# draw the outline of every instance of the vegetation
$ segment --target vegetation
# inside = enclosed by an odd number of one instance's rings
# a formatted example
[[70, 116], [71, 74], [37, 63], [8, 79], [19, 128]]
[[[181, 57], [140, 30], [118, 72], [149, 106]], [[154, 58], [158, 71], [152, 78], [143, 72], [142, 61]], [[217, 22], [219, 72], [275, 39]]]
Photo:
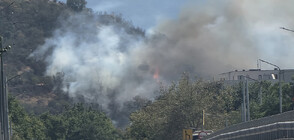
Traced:
[[[206, 112], [204, 129], [215, 130], [221, 129], [228, 125], [236, 124], [241, 122], [241, 107], [242, 97], [241, 86], [237, 85], [233, 87], [229, 86], [225, 86], [220, 83], [210, 82], [206, 82], [199, 80], [191, 81], [187, 75], [183, 75], [182, 79], [176, 84], [174, 84], [165, 89], [161, 89], [161, 95], [151, 104], [131, 114], [131, 124], [126, 133], [129, 139], [181, 139], [182, 129], [191, 127], [200, 130], [202, 129], [203, 115], [203, 109]], [[265, 81], [261, 83], [253, 83], [249, 85], [250, 99], [250, 107], [251, 119], [256, 119], [280, 113], [279, 112], [279, 103], [278, 84], [273, 84]], [[294, 96], [294, 87], [292, 83], [286, 84], [283, 84], [283, 110], [286, 111], [293, 110], [294, 104], [292, 100]], [[262, 87], [262, 103], [259, 96], [260, 87]]]
[[8, 85], [10, 94], [9, 103], [9, 113], [13, 131], [13, 139], [120, 139], [121, 135], [119, 131], [113, 126], [111, 120], [103, 113], [97, 109], [97, 105], [80, 104], [78, 103], [61, 90], [61, 82], [63, 77], [62, 72], [53, 77], [43, 76], [47, 65], [42, 61], [37, 61], [28, 57], [38, 46], [43, 44], [46, 38], [52, 36], [54, 30], [62, 25], [62, 20], [66, 20], [71, 15], [79, 13], [85, 14], [89, 16], [96, 16], [101, 25], [106, 24], [115, 24], [120, 27], [125, 28], [128, 32], [136, 34], [144, 35], [144, 31], [139, 28], [134, 27], [130, 22], [123, 20], [121, 16], [107, 13], [94, 13], [89, 9], [85, 8], [86, 0], [69, 0], [65, 3], [59, 2], [55, 0], [21, 0], [17, 1], [11, 0], [0, 0], [0, 34], [4, 39], [4, 46], [9, 45], [13, 45], [11, 50], [5, 54], [4, 65], [4, 70], [8, 79], [17, 75], [21, 78], [10, 79]]
[[16, 75], [21, 75], [21, 78], [12, 79], [9, 83], [9, 92], [16, 97], [25, 108], [26, 110], [38, 115], [44, 113], [47, 109], [51, 113], [55, 114], [64, 111], [63, 105], [64, 106], [72, 104], [76, 99], [69, 98], [62, 90], [62, 73], [57, 74], [55, 77], [44, 76], [46, 69], [45, 61], [41, 60], [41, 61], [28, 57], [36, 48], [44, 43], [46, 38], [51, 37], [56, 28], [61, 27], [64, 22], [72, 15], [79, 13], [80, 14], [84, 14], [90, 17], [97, 17], [95, 19], [99, 25], [105, 25], [112, 24], [125, 29], [128, 33], [140, 36], [144, 36], [144, 32], [142, 29], [135, 27], [129, 22], [123, 19], [121, 15], [108, 14], [107, 12], [94, 13], [89, 9], [85, 7], [86, 1], [84, 0], [69, 0], [64, 3], [53, 0], [2, 0], [0, 2], [0, 34], [4, 39], [4, 46], [12, 45], [12, 49], [8, 52], [4, 54], [4, 71], [8, 78], [13, 77]]
[[[160, 95], [155, 100], [151, 101], [137, 97], [134, 102], [127, 102], [131, 122], [127, 129], [122, 132], [114, 127], [110, 119], [94, 105], [93, 106], [76, 103], [61, 90], [62, 72], [54, 77], [49, 77], [43, 76], [45, 69], [45, 65], [43, 62], [34, 60], [28, 58], [29, 54], [33, 51], [40, 45], [44, 43], [45, 38], [50, 37], [53, 33], [54, 29], [61, 26], [60, 19], [68, 18], [72, 14], [83, 12], [92, 16], [98, 16], [101, 24], [117, 24], [127, 29], [127, 32], [144, 36], [144, 30], [135, 27], [120, 16], [104, 13], [95, 13], [85, 7], [87, 1], [83, 0], [69, 0], [65, 3], [49, 0], [0, 0], [0, 33], [5, 39], [4, 45], [15, 44], [10, 52], [5, 55], [5, 71], [9, 78], [21, 73], [21, 79], [14, 79], [9, 82], [11, 96], [9, 96], [9, 118], [11, 122], [13, 131], [13, 139], [50, 139], [54, 140], [59, 139], [103, 139], [107, 140], [118, 139], [130, 139], [134, 140], [149, 139], [180, 139], [183, 128], [193, 127], [198, 129], [202, 129], [203, 115], [203, 109], [205, 112], [205, 123], [204, 128], [214, 130], [223, 128], [227, 125], [231, 125], [241, 122], [241, 106], [242, 98], [240, 85], [233, 87], [227, 87], [220, 83], [214, 82], [208, 82], [198, 79], [191, 79], [187, 74], [183, 74], [182, 79], [167, 87], [160, 88]], [[250, 100], [251, 118], [254, 119], [279, 113], [278, 85], [265, 82], [261, 83], [262, 91], [262, 103], [259, 95], [260, 83], [256, 83], [250, 84]], [[294, 96], [294, 88], [293, 83], [283, 83], [283, 110], [288, 111], [294, 109], [294, 104], [292, 100]]]
[[160, 96], [150, 105], [135, 112], [130, 116], [131, 120], [131, 125], [128, 130], [128, 136], [132, 139], [181, 139], [182, 129], [184, 128], [188, 128], [192, 127], [200, 129], [202, 128], [202, 115], [203, 110], [212, 116], [207, 116], [205, 123], [205, 129], [216, 129], [223, 128], [225, 123], [224, 120], [225, 115], [227, 112], [232, 110], [233, 102], [233, 98], [232, 94], [231, 89], [221, 89], [222, 85], [219, 83], [207, 83], [203, 81], [199, 80], [191, 81], [186, 73], [178, 83], [172, 85], [166, 89], [162, 88]]
[[13, 132], [13, 137], [11, 138], [16, 140], [31, 139], [36, 139], [40, 140], [45, 139], [50, 139], [54, 140], [58, 139], [60, 140], [64, 139], [68, 140], [93, 139], [117, 140], [122, 138], [121, 134], [116, 130], [111, 121], [105, 114], [99, 111], [91, 109], [86, 107], [82, 104], [77, 104], [71, 107], [67, 107], [64, 112], [60, 114], [54, 115], [47, 112], [39, 116], [31, 115], [25, 112], [24, 108], [21, 107], [17, 100], [13, 97], [9, 95], [9, 111], [10, 109], [9, 118], [10, 118]]
[[[272, 84], [268, 82], [263, 82], [262, 85], [262, 103], [259, 96], [259, 93], [260, 83], [255, 83], [250, 86], [249, 89], [251, 89], [250, 94], [251, 98], [250, 103], [252, 109], [251, 112], [252, 116], [251, 114], [252, 119], [256, 119], [262, 117], [273, 115], [279, 113], [279, 88], [278, 83], [274, 84]], [[283, 91], [283, 112], [293, 110], [294, 105], [294, 101], [292, 100], [294, 96], [294, 88], [293, 83], [284, 83], [282, 87]]]
[[[30, 139], [34, 138], [39, 139], [135, 139], [181, 139], [182, 128], [188, 128], [193, 127], [198, 129], [202, 129], [203, 117], [203, 110], [206, 112], [204, 129], [216, 130], [224, 128], [227, 125], [235, 124], [241, 122], [240, 114], [241, 96], [241, 86], [231, 87], [224, 87], [221, 83], [213, 82], [205, 82], [201, 80], [191, 80], [187, 74], [184, 74], [181, 80], [177, 83], [175, 83], [168, 87], [162, 87], [160, 91], [160, 96], [152, 102], [144, 101], [145, 107], [132, 113], [130, 117], [131, 123], [124, 133], [122, 133], [115, 129], [111, 121], [102, 113], [89, 107], [86, 107], [82, 104], [77, 104], [71, 107], [66, 105], [63, 112], [54, 115], [48, 112], [38, 116], [26, 113], [19, 104], [16, 99], [10, 96], [9, 100], [10, 120], [12, 121], [13, 135], [13, 139]], [[250, 96], [251, 114], [252, 120], [270, 115], [277, 114], [279, 110], [278, 94], [278, 88], [277, 84], [273, 84], [266, 82], [262, 82], [263, 102], [260, 102], [259, 94], [260, 83], [254, 83], [250, 85]], [[292, 110], [294, 104], [290, 97], [294, 97], [292, 84], [283, 84], [284, 98], [284, 111]]]
[[9, 108], [9, 119], [11, 122], [13, 133], [13, 137], [11, 138], [16, 140], [27, 139], [34, 139], [32, 138], [39, 139], [44, 139], [45, 137], [45, 132], [44, 134], [45, 127], [39, 118], [32, 115], [27, 114], [24, 109], [23, 109], [15, 98], [11, 96], [9, 96], [9, 100], [8, 104]]

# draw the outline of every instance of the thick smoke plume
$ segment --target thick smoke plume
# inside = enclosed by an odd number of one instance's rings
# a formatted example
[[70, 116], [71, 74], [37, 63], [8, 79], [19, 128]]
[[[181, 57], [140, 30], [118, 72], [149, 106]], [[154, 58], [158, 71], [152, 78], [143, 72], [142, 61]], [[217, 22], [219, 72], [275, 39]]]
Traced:
[[44, 45], [40, 46], [32, 55], [38, 58], [44, 59], [48, 65], [46, 75], [54, 75], [57, 73], [64, 73], [64, 78], [63, 83], [64, 87], [64, 91], [68, 92], [70, 96], [74, 97], [82, 95], [87, 101], [99, 103], [103, 109], [111, 115], [113, 111], [109, 104], [114, 103], [120, 106], [138, 96], [151, 99], [157, 95], [153, 92], [159, 88], [158, 81], [167, 83], [173, 80], [177, 80], [183, 72], [188, 72], [199, 77], [206, 78], [229, 70], [254, 68], [258, 58], [262, 58], [272, 62], [283, 67], [294, 65], [285, 60], [293, 60], [291, 53], [294, 49], [291, 45], [294, 44], [294, 34], [279, 29], [279, 26], [294, 27], [294, 9], [290, 6], [294, 5], [293, 1], [264, 0], [260, 1], [247, 0], [233, 1], [235, 0], [213, 1], [208, 1], [192, 4], [184, 8], [177, 19], [162, 21], [158, 26], [153, 28], [151, 33], [145, 36], [137, 33], [128, 32], [126, 28], [114, 23], [102, 23], [103, 19], [93, 16], [87, 16], [83, 14], [73, 16], [63, 22], [61, 27], [55, 31], [53, 37], [47, 39]]

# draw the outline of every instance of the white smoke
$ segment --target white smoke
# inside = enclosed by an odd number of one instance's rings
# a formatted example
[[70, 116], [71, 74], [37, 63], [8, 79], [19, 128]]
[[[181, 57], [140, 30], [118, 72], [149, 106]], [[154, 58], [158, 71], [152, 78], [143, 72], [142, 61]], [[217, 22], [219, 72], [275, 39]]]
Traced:
[[[68, 93], [71, 97], [75, 97], [81, 95], [89, 102], [97, 102], [106, 110], [108, 109], [108, 105], [113, 98], [121, 105], [125, 102], [130, 100], [137, 95], [148, 98], [154, 97], [152, 94], [147, 94], [148, 88], [153, 89], [157, 86], [154, 79], [152, 79], [152, 74], [147, 71], [137, 71], [138, 65], [133, 63], [131, 58], [132, 52], [137, 43], [143, 39], [143, 36], [139, 37], [134, 35], [128, 34], [125, 29], [116, 25], [104, 25], [99, 23], [98, 20], [90, 19], [86, 15], [80, 14], [82, 15], [75, 15], [63, 23], [64, 24], [62, 28], [56, 30], [53, 37], [46, 40], [45, 44], [39, 47], [39, 49], [30, 56], [36, 56], [37, 58], [44, 57], [47, 64], [48, 64], [47, 68], [46, 75], [52, 76], [59, 72], [64, 73], [63, 90]], [[80, 25], [82, 21], [87, 21], [87, 23]], [[46, 56], [49, 50], [53, 51], [48, 55]], [[109, 97], [110, 92], [115, 97]], [[72, 22], [77, 22], [73, 24]]]
[[99, 103], [106, 111], [111, 111], [108, 107], [109, 103], [114, 101], [120, 105], [138, 95], [147, 98], [152, 98], [155, 96], [154, 91], [158, 89], [158, 79], [153, 79], [153, 75], [159, 71], [159, 80], [167, 82], [178, 79], [183, 72], [189, 72], [194, 75], [204, 77], [236, 69], [243, 69], [254, 68], [256, 60], [260, 58], [267, 60], [278, 65], [283, 68], [294, 67], [293, 63], [288, 60], [293, 60], [293, 55], [290, 54], [294, 51], [294, 33], [284, 31], [279, 29], [280, 26], [290, 27], [294, 27], [294, 10], [292, 7], [294, 1], [263, 0], [259, 1], [247, 0], [242, 0], [236, 1], [232, 0], [216, 1], [209, 0], [204, 2], [191, 4], [183, 9], [178, 18], [179, 19], [163, 21], [151, 30], [157, 33], [146, 36], [132, 33], [126, 31], [127, 29], [115, 23], [101, 24], [99, 18], [83, 15], [75, 15], [63, 22], [63, 26], [55, 31], [54, 35], [46, 40], [45, 44], [41, 46], [31, 55], [40, 58], [46, 58], [47, 68], [46, 75], [54, 75], [59, 72], [64, 73], [64, 91], [68, 92], [70, 96], [75, 97], [79, 95], [84, 96], [87, 101]]

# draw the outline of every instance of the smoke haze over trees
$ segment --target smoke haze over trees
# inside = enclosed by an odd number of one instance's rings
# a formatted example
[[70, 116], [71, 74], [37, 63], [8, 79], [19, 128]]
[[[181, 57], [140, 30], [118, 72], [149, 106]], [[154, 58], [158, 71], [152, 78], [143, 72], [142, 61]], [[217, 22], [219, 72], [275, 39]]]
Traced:
[[[162, 21], [147, 33], [127, 21], [120, 15], [111, 14], [107, 12], [95, 12], [85, 7], [86, 1], [80, 0], [78, 4], [71, 0], [66, 3], [61, 3], [45, 0], [33, 0], [29, 1], [17, 1], [5, 11], [1, 11], [0, 32], [6, 40], [5, 44], [16, 44], [14, 48], [7, 54], [5, 67], [8, 77], [23, 73], [22, 79], [11, 81], [11, 92], [24, 102], [33, 104], [37, 107], [49, 106], [49, 111], [57, 114], [65, 111], [62, 107], [72, 101], [98, 104], [101, 109], [110, 117], [116, 126], [124, 127], [128, 124], [129, 114], [142, 107], [150, 104], [158, 99], [160, 86], [164, 87], [177, 80], [183, 72], [187, 72], [198, 77], [211, 79], [212, 75], [231, 70], [238, 69], [252, 68], [258, 58], [264, 58], [282, 67], [293, 66], [292, 62], [283, 60], [292, 60], [293, 41], [293, 35], [278, 29], [280, 26], [293, 27], [293, 14], [292, 1], [281, 2], [274, 0], [258, 2], [250, 1], [237, 1], [229, 0], [218, 2], [210, 0], [200, 4], [194, 3], [184, 8], [177, 19]], [[1, 9], [9, 5], [11, 0], [0, 1]], [[33, 110], [38, 113], [44, 112], [45, 107]], [[270, 110], [264, 114], [274, 114]]]
[[[46, 39], [45, 43], [36, 51], [31, 56], [42, 56], [47, 65], [46, 75], [52, 76], [59, 72], [64, 73], [63, 82], [63, 90], [68, 93], [71, 97], [82, 96], [89, 102], [98, 102], [102, 108], [111, 114], [112, 110], [110, 108], [111, 104], [115, 104], [118, 112], [126, 101], [131, 101], [135, 96], [140, 96], [144, 98], [153, 99], [156, 95], [156, 91], [158, 88], [158, 81], [168, 84], [172, 81], [177, 79], [182, 72], [188, 72], [204, 78], [212, 79], [212, 75], [235, 69], [240, 69], [253, 68], [256, 60], [259, 58], [266, 58], [276, 62], [283, 62], [279, 59], [290, 59], [291, 55], [282, 55], [287, 53], [274, 45], [294, 42], [292, 38], [286, 38], [282, 40], [273, 40], [274, 35], [269, 34], [271, 31], [278, 30], [279, 24], [290, 25], [291, 9], [284, 8], [285, 12], [277, 12], [276, 15], [284, 15], [278, 20], [271, 16], [271, 11], [266, 11], [269, 8], [277, 11], [283, 7], [287, 7], [288, 4], [271, 1], [264, 8], [261, 4], [250, 1], [246, 1], [236, 2], [232, 0], [222, 2], [207, 1], [203, 3], [185, 7], [177, 19], [164, 21], [157, 26], [153, 28], [153, 33], [147, 34], [131, 26], [120, 17], [100, 13], [92, 13], [88, 11], [82, 11], [78, 13], [72, 14], [68, 17], [60, 20], [61, 26], [55, 30], [52, 37]], [[272, 47], [272, 51], [278, 49], [276, 57], [272, 57], [272, 52], [265, 49], [267, 46]], [[263, 8], [265, 12], [256, 12]], [[287, 62], [279, 64], [286, 66]]]

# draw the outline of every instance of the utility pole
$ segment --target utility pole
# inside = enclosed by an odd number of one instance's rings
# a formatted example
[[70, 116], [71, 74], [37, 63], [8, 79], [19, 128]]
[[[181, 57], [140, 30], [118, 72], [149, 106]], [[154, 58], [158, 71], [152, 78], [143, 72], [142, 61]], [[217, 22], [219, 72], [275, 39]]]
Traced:
[[6, 111], [7, 113], [5, 117], [6, 117], [5, 124], [6, 122], [5, 126], [6, 125], [7, 128], [8, 129], [6, 130], [10, 132], [7, 132], [8, 136], [8, 138], [9, 140], [12, 136], [12, 130], [11, 119], [9, 122], [8, 112], [9, 114], [8, 105], [8, 92], [9, 94], [8, 89], [8, 85], [10, 81], [16, 78], [21, 76], [23, 73], [21, 74], [19, 74], [12, 77], [8, 79], [7, 78], [6, 76], [5, 83], [5, 93], [6, 105], [5, 103], [6, 107], [5, 105]]
[[[4, 114], [4, 94], [3, 90], [2, 81], [1, 81], [1, 85], [0, 100], [0, 108], [1, 114], [0, 112], [1, 118], [0, 116], [1, 120], [1, 140], [4, 140], [4, 116], [3, 118]], [[1, 59], [0, 57], [1, 61], [1, 67], [0, 65], [1, 69], [1, 72], [0, 76], [1, 74], [1, 78], [2, 80], [3, 74], [3, 70], [2, 72], [3, 68], [2, 70], [3, 66], [2, 59], [2, 53], [1, 55]], [[4, 37], [0, 36], [0, 48], [2, 51], [3, 47], [3, 38]]]
[[3, 86], [4, 92], [4, 118], [3, 116], [4, 120], [4, 125], [3, 123], [4, 127], [4, 136], [5, 140], [10, 140], [9, 125], [9, 119], [8, 112], [9, 114], [8, 105], [8, 95], [6, 83], [7, 79], [5, 76], [5, 83], [3, 78], [2, 81], [3, 79], [4, 88]]
[[0, 101], [0, 112], [1, 118], [0, 116], [1, 122], [1, 140], [9, 140], [10, 138], [9, 139], [8, 122], [8, 105], [7, 96], [5, 90], [4, 75], [3, 58], [3, 53], [8, 51], [11, 47], [12, 46], [5, 47], [4, 49], [3, 44], [3, 38], [4, 37], [0, 36], [0, 55], [1, 63], [0, 61], [1, 73], [1, 84]]
[[245, 123], [246, 121], [246, 103], [245, 90], [245, 76], [243, 76], [242, 79], [243, 79], [242, 82], [242, 87], [243, 101], [243, 117]]
[[[11, 48], [11, 46], [3, 47], [3, 38], [4, 37], [0, 36], [0, 58], [1, 60], [0, 64], [1, 70], [0, 74], [1, 78], [1, 82], [0, 99], [0, 135], [0, 140], [10, 140], [8, 128], [8, 104], [5, 86], [4, 78], [3, 61], [3, 53], [9, 51], [7, 50]], [[13, 1], [7, 6], [1, 9], [0, 8], [1, 16], [3, 11], [8, 9], [11, 5], [13, 5], [15, 1]], [[9, 18], [6, 19], [9, 21]], [[13, 24], [15, 24], [14, 22]]]
[[244, 115], [243, 116], [244, 112], [244, 106], [242, 102], [241, 104], [241, 114], [240, 112], [241, 116], [241, 121], [244, 122], [245, 122]]
[[262, 104], [262, 95], [263, 97], [262, 92], [262, 81], [260, 81], [259, 95], [260, 103], [261, 106]]
[[281, 71], [279, 67], [278, 71], [279, 69], [279, 78], [278, 76], [279, 80], [279, 98], [280, 106], [279, 104], [280, 108], [280, 113], [282, 113], [282, 93], [281, 80], [281, 74], [282, 76]]
[[248, 80], [246, 77], [246, 89], [247, 103], [247, 121], [250, 121], [250, 105], [249, 102], [250, 104], [249, 99], [249, 91], [248, 84]]

